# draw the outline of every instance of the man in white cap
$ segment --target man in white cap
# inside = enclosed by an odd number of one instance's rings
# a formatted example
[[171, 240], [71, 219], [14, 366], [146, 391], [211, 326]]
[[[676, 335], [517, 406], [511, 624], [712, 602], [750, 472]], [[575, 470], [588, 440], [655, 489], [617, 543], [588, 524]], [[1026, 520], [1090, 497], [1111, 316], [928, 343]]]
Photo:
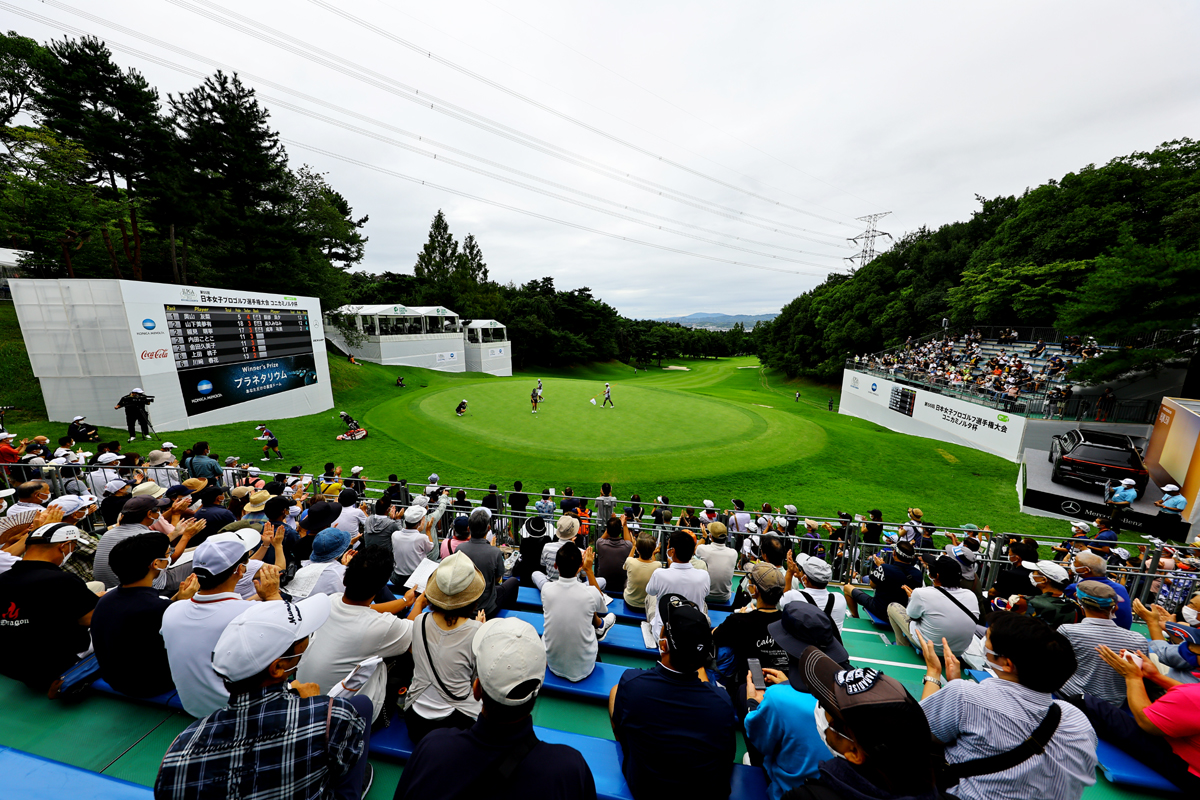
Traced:
[[833, 622], [839, 630], [843, 630], [845, 617], [848, 609], [844, 594], [839, 591], [829, 592], [827, 587], [832, 578], [832, 568], [828, 562], [802, 553], [794, 558], [789, 551], [787, 558], [787, 589], [778, 603], [778, 608], [782, 611], [789, 603], [799, 601], [813, 605], [822, 610]]
[[1115, 531], [1119, 531], [1123, 515], [1130, 511], [1133, 502], [1137, 500], [1136, 482], [1131, 478], [1126, 478], [1121, 480], [1119, 484], [1106, 490], [1105, 502], [1108, 507], [1112, 527]]
[[121, 460], [121, 456], [114, 452], [105, 452], [98, 455], [93, 463], [98, 466], [91, 471], [88, 477], [88, 482], [92, 489], [91, 494], [102, 497], [107, 484], [115, 480], [123, 480], [116, 466]]
[[302, 798], [335, 798], [339, 800], [360, 800], [369, 788], [374, 774], [368, 762], [371, 704], [368, 697], [330, 698], [321, 695], [316, 684], [299, 684], [292, 679], [315, 631], [330, 617], [330, 599], [318, 594], [300, 602], [253, 603], [227, 625], [212, 648], [210, 669], [229, 688], [229, 704], [192, 723], [176, 738], [164, 756], [155, 785], [155, 797], [183, 799], [237, 796], [240, 800], [298, 800]]
[[99, 441], [99, 435], [97, 427], [85, 422], [86, 417], [81, 415], [76, 415], [68, 426], [67, 435], [75, 442], [94, 442]]
[[98, 499], [90, 495], [79, 496], [73, 495], [63, 495], [53, 500], [48, 504], [48, 508], [57, 508], [62, 510], [62, 521], [79, 528], [84, 534], [83, 538], [78, 540], [69, 562], [63, 566], [65, 570], [77, 576], [86, 583], [93, 580], [93, 566], [100, 535], [90, 532], [84, 519], [98, 510]]
[[473, 726], [464, 730], [450, 730], [423, 739], [413, 750], [395, 794], [396, 800], [423, 800], [434, 797], [473, 797], [482, 792], [495, 800], [522, 800], [533, 796], [543, 800], [593, 800], [597, 796], [594, 778], [580, 752], [568, 746], [539, 741], [534, 733], [532, 714], [546, 671], [546, 650], [533, 627], [521, 619], [501, 618], [485, 622], [474, 635], [472, 643], [476, 675], [472, 688], [473, 696], [482, 702], [482, 710]]
[[607, 406], [615, 407], [611, 398], [611, 384], [606, 382], [604, 390], [604, 398], [600, 408]]
[[147, 405], [150, 400], [140, 387], [131, 390], [129, 394], [121, 397], [114, 409], [124, 409], [129, 437], [128, 442], [136, 440], [135, 427], [140, 425], [143, 439], [148, 440], [152, 439], [149, 429], [149, 418]]
[[434, 547], [436, 540], [433, 525], [421, 528], [427, 514], [426, 508], [422, 505], [415, 503], [407, 507], [403, 515], [404, 528], [391, 534], [391, 542], [394, 566], [392, 581], [397, 587], [403, 587], [411, 575]]
[[1163, 498], [1154, 503], [1160, 510], [1156, 517], [1160, 532], [1159, 535], [1169, 540], [1180, 540], [1179, 530], [1183, 512], [1187, 505], [1187, 500], [1181, 495], [1179, 486], [1172, 484], [1162, 486]]
[[67, 523], [58, 522], [41, 526], [26, 537], [24, 558], [0, 575], [0, 609], [4, 624], [0, 626], [0, 673], [23, 682], [36, 691], [46, 692], [59, 676], [79, 660], [79, 655], [90, 648], [88, 629], [98, 597], [77, 577], [62, 570], [61, 565], [70, 559], [74, 549], [86, 536], [78, 528]]
[[[161, 632], [168, 655], [172, 677], [185, 710], [194, 717], [202, 717], [226, 706], [229, 695], [222, 679], [213, 670], [212, 656], [214, 647], [229, 623], [243, 612], [256, 606], [256, 601], [244, 600], [236, 591], [238, 583], [245, 574], [250, 553], [244, 543], [234, 540], [204, 541], [192, 552], [192, 568], [200, 588], [190, 600], [173, 604], [164, 612]], [[255, 582], [259, 598], [264, 601], [281, 601], [278, 567], [264, 564], [256, 573]]]

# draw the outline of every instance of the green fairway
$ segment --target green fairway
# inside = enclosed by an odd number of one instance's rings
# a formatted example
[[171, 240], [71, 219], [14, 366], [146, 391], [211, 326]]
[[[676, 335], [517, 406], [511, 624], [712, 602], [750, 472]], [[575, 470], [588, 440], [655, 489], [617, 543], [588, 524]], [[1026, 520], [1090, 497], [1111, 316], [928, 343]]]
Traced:
[[[330, 460], [345, 468], [360, 464], [368, 478], [382, 479], [392, 472], [420, 484], [430, 472], [440, 473], [444, 484], [482, 488], [493, 482], [506, 489], [519, 478], [530, 491], [571, 486], [580, 494], [598, 495], [600, 482], [612, 482], [617, 497], [667, 495], [674, 501], [698, 504], [706, 497], [723, 506], [735, 495], [754, 507], [763, 502], [795, 504], [803, 515], [830, 516], [841, 510], [860, 514], [879, 507], [887, 520], [901, 520], [909, 506], [920, 506], [933, 525], [990, 524], [994, 529], [1038, 535], [1064, 534], [1067, 523], [1019, 514], [1015, 489], [1017, 465], [973, 449], [901, 434], [826, 410], [837, 389], [784, 379], [781, 374], [760, 368], [754, 358], [665, 362], [688, 369], [638, 370], [616, 363], [521, 374], [508, 378], [364, 364], [356, 367], [336, 358], [329, 359], [336, 409], [294, 419], [266, 420], [279, 437], [285, 460], [260, 465], [279, 473], [296, 464], [313, 473]], [[183, 431], [159, 431], [182, 446], [206, 439], [218, 456], [234, 455], [257, 464], [262, 451], [252, 422]], [[58, 436], [65, 426], [28, 413], [11, 417], [15, 434]], [[360, 441], [334, 441], [343, 428], [335, 412], [344, 409], [369, 428], [370, 437]], [[530, 414], [529, 395], [539, 376], [544, 382], [546, 401], [537, 415]], [[590, 405], [591, 397], [601, 400], [604, 381], [612, 382], [615, 410]], [[470, 400], [468, 415], [456, 418], [454, 407], [463, 398]], [[150, 443], [134, 442], [125, 451], [147, 452]], [[125, 431], [106, 429], [103, 434], [125, 441]], [[410, 388], [396, 389], [394, 379], [402, 373]]]

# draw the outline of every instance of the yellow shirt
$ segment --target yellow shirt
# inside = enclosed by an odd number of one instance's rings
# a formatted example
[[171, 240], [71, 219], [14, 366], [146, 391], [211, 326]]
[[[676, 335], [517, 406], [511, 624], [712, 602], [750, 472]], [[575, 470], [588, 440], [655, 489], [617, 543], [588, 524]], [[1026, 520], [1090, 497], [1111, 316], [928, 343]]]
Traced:
[[646, 562], [634, 557], [628, 557], [624, 564], [624, 568], [628, 575], [624, 592], [624, 600], [626, 605], [639, 609], [643, 609], [646, 602], [646, 595], [645, 588], [654, 571], [662, 567], [659, 561]]

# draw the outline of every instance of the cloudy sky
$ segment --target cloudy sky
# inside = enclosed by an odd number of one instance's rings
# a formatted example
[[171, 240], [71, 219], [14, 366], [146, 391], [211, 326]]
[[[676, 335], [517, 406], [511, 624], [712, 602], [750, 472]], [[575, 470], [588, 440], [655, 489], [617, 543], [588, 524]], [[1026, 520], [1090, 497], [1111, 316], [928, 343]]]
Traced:
[[410, 271], [436, 209], [444, 209], [455, 236], [476, 235], [494, 279], [519, 282], [551, 275], [560, 289], [586, 286], [629, 316], [676, 316], [694, 312], [769, 313], [845, 265], [864, 214], [891, 212], [878, 226], [894, 234], [965, 218], [976, 207], [974, 196], [1012, 194], [1084, 166], [1200, 132], [1200, 59], [1195, 58], [1200, 6], [1192, 2], [942, 2], [608, 2], [338, 0], [0, 0], [3, 26], [41, 40], [85, 30], [110, 42], [119, 62], [138, 68], [165, 94], [187, 90], [218, 65], [234, 68], [259, 90], [295, 166], [313, 164], [370, 220], [365, 270]]

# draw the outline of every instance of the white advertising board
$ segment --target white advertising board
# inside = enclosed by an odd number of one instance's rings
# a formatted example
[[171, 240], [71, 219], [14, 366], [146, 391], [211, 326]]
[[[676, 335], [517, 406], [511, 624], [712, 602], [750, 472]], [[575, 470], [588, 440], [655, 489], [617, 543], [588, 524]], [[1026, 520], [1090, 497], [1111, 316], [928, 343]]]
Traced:
[[62, 422], [82, 413], [92, 423], [124, 428], [124, 412], [113, 408], [119, 398], [137, 386], [155, 398], [148, 411], [157, 430], [177, 430], [231, 422], [296, 417], [333, 407], [319, 300], [313, 298], [117, 280], [12, 280], [14, 303], [35, 375], [39, 378], [50, 418]]
[[1019, 459], [1026, 421], [1024, 417], [926, 390], [863, 373], [845, 370], [843, 378], [840, 413], [865, 419], [895, 431], [967, 446], [994, 454], [1015, 462]]

